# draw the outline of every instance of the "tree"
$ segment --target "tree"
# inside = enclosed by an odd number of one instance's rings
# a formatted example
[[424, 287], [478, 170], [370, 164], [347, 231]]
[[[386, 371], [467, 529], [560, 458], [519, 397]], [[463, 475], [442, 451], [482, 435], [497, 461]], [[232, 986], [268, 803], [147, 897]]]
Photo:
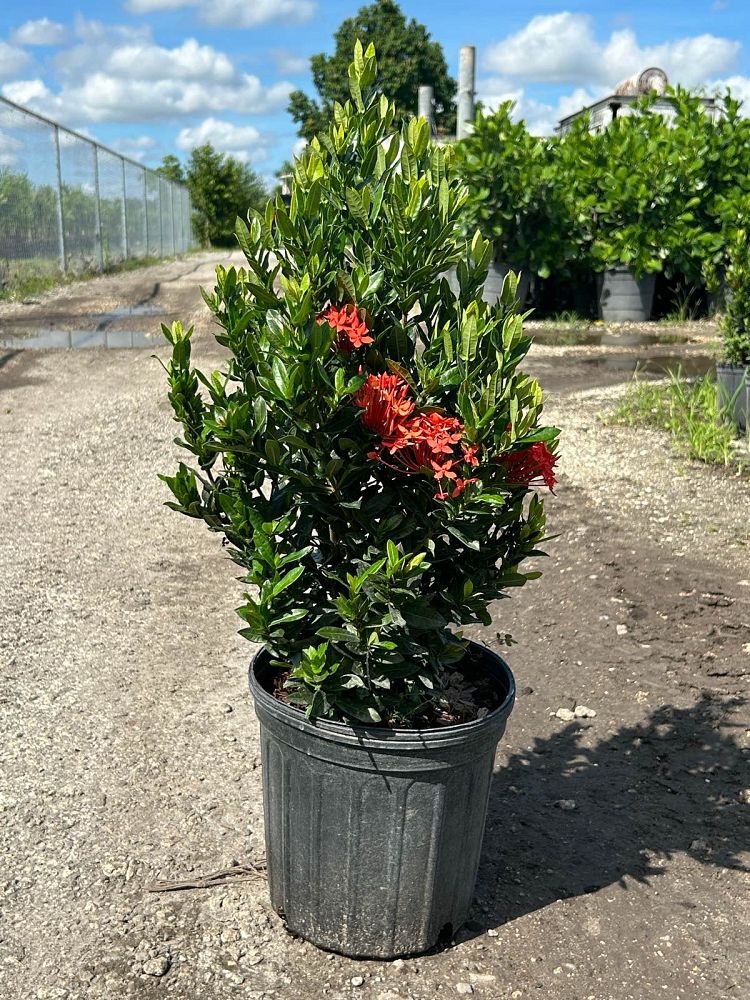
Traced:
[[355, 16], [344, 20], [335, 34], [335, 53], [331, 56], [320, 53], [311, 57], [311, 67], [315, 86], [320, 96], [318, 102], [299, 90], [291, 93], [288, 110], [299, 127], [299, 134], [309, 140], [325, 129], [332, 118], [334, 102], [345, 103], [349, 96], [348, 67], [355, 41], [359, 39], [365, 47], [373, 41], [378, 47], [378, 77], [374, 85], [396, 104], [398, 118], [402, 119], [416, 113], [419, 85], [430, 85], [434, 88], [436, 125], [439, 131], [452, 134], [455, 130], [456, 114], [455, 104], [456, 82], [450, 77], [441, 44], [431, 40], [426, 27], [413, 19], [409, 23], [395, 0], [378, 0], [368, 6], [362, 7]]
[[185, 175], [182, 163], [174, 154], [167, 154], [163, 159], [161, 164], [156, 170], [165, 176], [170, 180], [174, 182], [181, 183], [185, 183]]
[[186, 171], [186, 178], [194, 210], [194, 230], [198, 238], [205, 244], [234, 245], [234, 230], [237, 217], [245, 217], [249, 208], [262, 208], [269, 196], [262, 179], [247, 165], [230, 156], [220, 154], [208, 143], [193, 149]]

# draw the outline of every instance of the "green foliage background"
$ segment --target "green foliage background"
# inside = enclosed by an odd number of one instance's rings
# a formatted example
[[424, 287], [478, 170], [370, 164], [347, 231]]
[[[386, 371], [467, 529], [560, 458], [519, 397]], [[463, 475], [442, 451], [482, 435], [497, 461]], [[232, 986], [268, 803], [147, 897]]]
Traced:
[[441, 45], [431, 39], [426, 28], [414, 19], [407, 21], [398, 4], [390, 0], [378, 0], [370, 5], [363, 7], [353, 17], [345, 19], [335, 34], [335, 52], [330, 56], [320, 53], [311, 57], [312, 76], [319, 96], [316, 101], [298, 89], [290, 95], [289, 111], [299, 128], [299, 134], [308, 140], [328, 128], [336, 101], [343, 104], [348, 98], [348, 67], [356, 39], [366, 46], [372, 41], [378, 48], [378, 78], [375, 85], [396, 105], [397, 121], [412, 116], [416, 112], [419, 85], [428, 84], [434, 88], [436, 126], [440, 133], [455, 134], [455, 104], [456, 82], [450, 77]]

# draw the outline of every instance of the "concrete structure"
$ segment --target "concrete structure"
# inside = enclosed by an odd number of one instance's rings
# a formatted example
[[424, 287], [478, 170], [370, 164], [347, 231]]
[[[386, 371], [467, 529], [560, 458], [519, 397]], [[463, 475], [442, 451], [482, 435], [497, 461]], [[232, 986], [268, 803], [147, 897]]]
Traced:
[[[590, 117], [590, 131], [599, 132], [608, 126], [617, 116], [633, 114], [633, 105], [643, 97], [651, 93], [656, 93], [657, 97], [653, 108], [670, 120], [674, 115], [674, 109], [666, 94], [668, 79], [666, 73], [658, 67], [649, 67], [639, 74], [624, 81], [616, 87], [614, 93], [601, 99], [573, 114], [561, 119], [556, 128], [558, 135], [564, 135], [571, 129], [573, 122], [587, 112]], [[701, 98], [705, 111], [711, 118], [716, 118], [720, 112], [715, 98]]]
[[457, 131], [456, 138], [460, 140], [469, 134], [469, 125], [475, 118], [475, 68], [476, 50], [474, 46], [463, 46], [460, 51], [459, 66], [459, 80], [457, 100]]

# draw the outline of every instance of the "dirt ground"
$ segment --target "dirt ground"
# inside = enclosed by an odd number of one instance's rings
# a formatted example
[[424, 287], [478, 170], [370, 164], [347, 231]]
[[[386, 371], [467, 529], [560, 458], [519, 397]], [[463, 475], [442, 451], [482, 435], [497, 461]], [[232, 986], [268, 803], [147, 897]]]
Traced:
[[[520, 695], [500, 748], [473, 914], [452, 944], [430, 955], [389, 963], [342, 959], [290, 937], [268, 905], [263, 881], [157, 895], [146, 891], [155, 880], [202, 874], [263, 856], [259, 736], [245, 681], [251, 648], [236, 635], [240, 587], [215, 535], [161, 506], [166, 494], [155, 473], [172, 470], [176, 451], [161, 369], [148, 349], [0, 351], [0, 480], [5, 514], [0, 549], [0, 995], [9, 1000], [118, 1000], [122, 997], [416, 1000], [470, 995], [487, 1000], [637, 1000], [750, 997], [748, 874], [750, 859], [750, 716], [747, 703], [750, 666], [750, 488], [747, 482], [673, 458], [663, 435], [610, 427], [600, 420], [629, 375], [615, 366], [590, 364], [609, 348], [535, 347], [529, 364], [549, 385], [552, 416], [563, 429], [563, 481], [548, 505], [550, 533], [545, 577], [497, 607], [497, 631], [512, 631], [519, 643], [508, 652]], [[210, 283], [214, 257], [205, 256], [72, 287], [38, 304], [0, 307], [0, 329], [48, 329], [53, 313], [59, 326], [94, 329], [110, 311], [150, 303], [141, 327], [175, 315], [198, 323], [200, 360], [219, 363], [196, 286]], [[567, 722], [555, 712], [585, 705], [596, 716]]]

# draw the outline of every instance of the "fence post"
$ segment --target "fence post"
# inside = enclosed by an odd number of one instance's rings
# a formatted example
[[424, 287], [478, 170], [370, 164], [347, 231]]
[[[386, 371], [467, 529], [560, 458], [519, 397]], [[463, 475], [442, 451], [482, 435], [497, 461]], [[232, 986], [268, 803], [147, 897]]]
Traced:
[[103, 235], [101, 213], [98, 157], [98, 148], [96, 144], [92, 144], [92, 149], [94, 172], [95, 196], [94, 202], [95, 208], [95, 240], [97, 252], [99, 270], [104, 271], [104, 256]]
[[121, 187], [122, 191], [121, 208], [121, 215], [122, 243], [123, 259], [127, 260], [129, 255], [127, 217], [126, 190], [125, 161], [121, 159]]
[[162, 203], [162, 193], [163, 185], [167, 182], [159, 175], [158, 185], [159, 201], [159, 223], [160, 245], [160, 257], [164, 258], [164, 223]]
[[65, 274], [67, 269], [64, 225], [63, 202], [60, 149], [59, 134], [59, 128], [55, 124], [54, 129], [55, 159], [56, 167], [57, 200], [58, 242], [59, 248], [60, 266], [63, 274]]
[[144, 257], [148, 257], [150, 249], [149, 242], [148, 198], [147, 195], [147, 172], [144, 167], [142, 172], [143, 182], [143, 196], [144, 218]]
[[170, 213], [172, 237], [172, 254], [176, 255], [177, 251], [175, 226], [174, 209], [174, 185], [171, 181], [169, 184], [170, 198]]

